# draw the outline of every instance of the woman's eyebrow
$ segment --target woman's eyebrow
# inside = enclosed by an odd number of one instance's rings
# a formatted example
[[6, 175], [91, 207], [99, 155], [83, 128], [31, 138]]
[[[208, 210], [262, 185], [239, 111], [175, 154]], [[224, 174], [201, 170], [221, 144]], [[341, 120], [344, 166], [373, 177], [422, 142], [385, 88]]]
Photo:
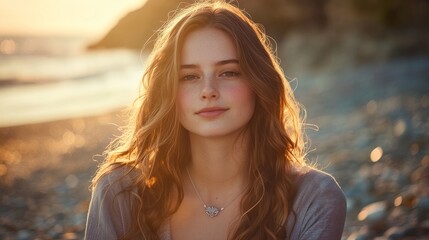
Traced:
[[232, 63], [239, 64], [239, 61], [236, 59], [230, 59], [226, 60], [223, 60], [216, 63], [217, 66], [222, 65], [224, 65]]
[[180, 67], [180, 69], [192, 69], [197, 68], [199, 67], [195, 64], [182, 64]]
[[[239, 64], [239, 61], [236, 59], [226, 59], [228, 60], [223, 60], [215, 63], [216, 66], [219, 66], [233, 63], [235, 64]], [[182, 64], [180, 67], [180, 69], [194, 69], [199, 67], [199, 65], [195, 64]]]

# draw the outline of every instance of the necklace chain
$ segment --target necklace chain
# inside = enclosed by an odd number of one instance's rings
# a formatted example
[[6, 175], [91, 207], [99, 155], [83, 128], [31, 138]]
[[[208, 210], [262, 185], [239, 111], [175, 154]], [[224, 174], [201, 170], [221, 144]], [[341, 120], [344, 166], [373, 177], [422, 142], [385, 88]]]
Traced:
[[197, 196], [203, 205], [204, 210], [207, 215], [212, 218], [218, 216], [221, 211], [222, 211], [237, 199], [244, 191], [239, 194], [236, 196], [229, 202], [223, 207], [219, 208], [214, 206], [207, 205], [203, 199], [202, 198], [196, 186], [193, 181], [191, 176], [187, 168], [186, 169], [187, 173], [190, 181]]

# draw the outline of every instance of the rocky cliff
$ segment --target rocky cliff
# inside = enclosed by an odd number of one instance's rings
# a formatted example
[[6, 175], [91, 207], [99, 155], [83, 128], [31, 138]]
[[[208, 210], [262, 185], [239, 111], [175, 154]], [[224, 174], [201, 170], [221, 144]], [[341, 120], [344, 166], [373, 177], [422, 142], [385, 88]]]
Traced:
[[[251, 15], [253, 20], [264, 25], [267, 33], [275, 39], [279, 40], [288, 33], [292, 31], [321, 31], [330, 30], [338, 32], [358, 32], [365, 35], [372, 35], [376, 36], [394, 33], [399, 37], [403, 35], [408, 35], [408, 46], [425, 46], [427, 52], [428, 33], [426, 25], [429, 20], [429, 1], [423, 0], [402, 1], [398, 0], [303, 0], [267, 0], [263, 1], [257, 0], [240, 0], [233, 2]], [[123, 47], [128, 48], [141, 49], [144, 45], [148, 50], [153, 45], [149, 40], [176, 9], [183, 7], [194, 0], [148, 0], [144, 6], [128, 14], [117, 23], [106, 36], [99, 41], [89, 46], [90, 49]]]

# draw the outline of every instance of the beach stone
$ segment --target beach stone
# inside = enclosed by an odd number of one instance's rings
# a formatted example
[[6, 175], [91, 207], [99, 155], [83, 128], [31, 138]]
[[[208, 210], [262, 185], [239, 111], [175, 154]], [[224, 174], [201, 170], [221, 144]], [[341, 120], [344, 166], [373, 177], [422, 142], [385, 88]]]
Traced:
[[429, 228], [424, 227], [420, 226], [413, 226], [408, 228], [407, 228], [404, 233], [404, 238], [407, 239], [427, 239], [427, 238], [429, 235]]
[[78, 239], [78, 237], [76, 233], [72, 232], [67, 232], [63, 234], [62, 237], [63, 239], [67, 240], [71, 240]]
[[385, 238], [391, 240], [398, 240], [405, 236], [405, 230], [407, 230], [403, 227], [396, 226], [389, 228], [384, 234]]
[[427, 210], [429, 210], [429, 197], [420, 197], [422, 198], [418, 198], [416, 202], [417, 202], [416, 204], [416, 208]]
[[426, 181], [429, 180], [429, 167], [419, 167], [412, 173], [411, 178], [413, 182], [423, 181], [426, 180]]
[[355, 179], [353, 179], [350, 187], [344, 190], [347, 197], [352, 198], [356, 200], [361, 202], [365, 205], [371, 202], [372, 198], [371, 197], [368, 193], [372, 187], [371, 178], [370, 168], [366, 166], [361, 166], [359, 169]]
[[421, 166], [424, 167], [429, 167], [429, 155], [424, 156], [421, 160]]
[[65, 180], [66, 183], [68, 188], [76, 188], [79, 183], [79, 180], [77, 176], [73, 174], [71, 174], [67, 176]]
[[349, 240], [370, 240], [371, 238], [371, 234], [367, 226], [364, 226], [360, 228], [359, 231], [354, 232], [346, 239]]
[[407, 191], [401, 193], [399, 197], [396, 198], [399, 199], [397, 198], [401, 199], [395, 204], [398, 206], [403, 206], [408, 208], [412, 208], [416, 205], [417, 197], [412, 191], [409, 191], [412, 189], [407, 189]]
[[370, 238], [366, 235], [358, 233], [359, 232], [355, 232], [351, 234], [347, 239], [348, 240], [370, 240]]
[[56, 221], [62, 221], [66, 218], [66, 214], [62, 212], [55, 214], [55, 217]]
[[376, 237], [372, 240], [388, 240], [386, 237], [382, 236], [378, 237]]
[[22, 197], [16, 197], [12, 200], [14, 204], [17, 208], [25, 208], [26, 210], [27, 206], [27, 201]]
[[366, 206], [362, 209], [358, 215], [358, 219], [361, 221], [364, 221], [372, 223], [377, 222], [381, 220], [383, 220], [386, 215], [387, 211], [387, 203], [384, 201], [380, 201], [378, 202], [372, 203]]
[[[9, 232], [14, 232], [18, 231], [19, 227], [18, 227], [13, 219], [14, 219], [13, 216], [8, 216], [2, 215], [4, 216], [0, 216], [0, 225], [1, 229], [3, 229]], [[1, 232], [3, 232], [4, 231], [0, 231]]]
[[409, 214], [409, 209], [399, 206], [400, 207], [396, 207], [391, 210], [388, 215], [387, 220], [389, 226], [393, 226], [404, 225], [408, 223], [407, 215]]
[[0, 232], [0, 236], [1, 238], [0, 239], [5, 240], [14, 240], [15, 238], [9, 235], [2, 235]]
[[72, 224], [76, 226], [81, 226], [85, 225], [86, 219], [86, 213], [78, 213], [74, 215], [72, 219]]
[[407, 170], [407, 166], [405, 166], [403, 171], [400, 171], [397, 175], [395, 179], [396, 183], [400, 186], [405, 186], [409, 184], [408, 176], [409, 174]]
[[48, 230], [50, 231], [47, 231], [47, 234], [50, 238], [55, 239], [62, 239], [62, 234], [64, 233], [60, 232], [57, 232], [52, 230]]
[[56, 239], [56, 238], [60, 238], [61, 234], [62, 236], [63, 228], [60, 224], [57, 224], [49, 230], [48, 233], [49, 236]]
[[19, 231], [18, 231], [17, 235], [17, 239], [20, 240], [26, 240], [31, 239], [32, 234], [31, 233], [30, 231], [26, 230], [21, 230]]

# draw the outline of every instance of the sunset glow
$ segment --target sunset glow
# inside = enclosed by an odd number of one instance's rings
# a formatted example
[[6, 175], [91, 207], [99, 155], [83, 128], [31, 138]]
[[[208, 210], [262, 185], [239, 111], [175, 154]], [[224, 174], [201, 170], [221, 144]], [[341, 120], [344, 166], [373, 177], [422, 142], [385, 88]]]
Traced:
[[146, 0], [125, 0], [121, 1], [109, 0], [93, 0], [89, 1], [81, 0], [40, 0], [36, 1], [20, 0], [0, 0], [0, 35], [79, 35], [94, 39], [100, 37], [104, 34], [121, 18], [129, 12], [138, 8], [144, 4]]

